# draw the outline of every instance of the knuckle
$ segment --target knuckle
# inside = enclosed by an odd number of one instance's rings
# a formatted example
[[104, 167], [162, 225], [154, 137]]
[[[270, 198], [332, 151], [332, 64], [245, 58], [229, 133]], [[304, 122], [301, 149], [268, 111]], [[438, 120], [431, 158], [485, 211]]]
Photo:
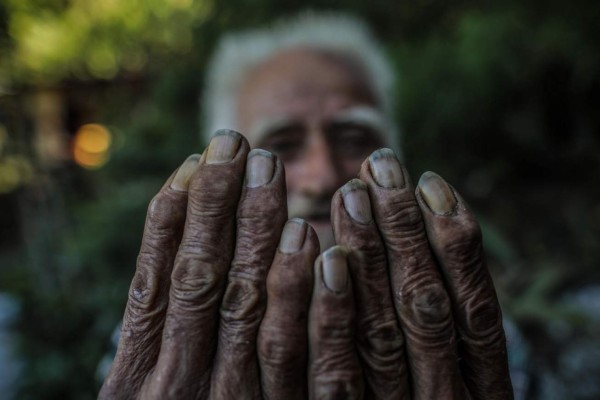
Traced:
[[338, 342], [344, 342], [353, 337], [354, 330], [353, 327], [353, 317], [347, 312], [342, 312], [338, 315], [333, 314], [325, 315], [322, 314], [316, 317], [316, 321], [312, 324], [311, 335], [315, 341]]
[[222, 321], [231, 326], [242, 326], [251, 325], [258, 322], [261, 316], [261, 305], [263, 296], [264, 288], [255, 280], [238, 276], [230, 280], [225, 293], [221, 306], [220, 312]]
[[358, 399], [362, 398], [361, 376], [357, 368], [351, 368], [344, 370], [335, 370], [328, 373], [322, 374], [317, 378], [315, 383], [316, 389], [316, 394], [315, 398], [321, 400], [331, 400], [354, 399]]
[[[160, 326], [168, 303], [169, 280], [162, 277], [159, 270], [151, 263], [156, 261], [152, 257], [150, 261], [139, 262], [128, 292], [128, 298], [124, 321], [121, 333], [121, 338], [139, 337], [139, 335], [147, 336], [154, 332], [156, 328]], [[142, 259], [145, 257], [142, 252], [138, 259]]]
[[290, 340], [290, 335], [286, 332], [282, 332], [279, 330], [260, 331], [257, 351], [262, 364], [277, 370], [293, 370], [296, 366], [304, 361], [303, 355], [305, 348], [295, 341]]
[[144, 314], [152, 312], [156, 308], [157, 304], [161, 297], [159, 281], [158, 277], [154, 274], [150, 268], [138, 268], [136, 271], [130, 287], [128, 300], [130, 309], [137, 314]]
[[416, 292], [412, 297], [410, 307], [415, 320], [422, 329], [438, 329], [441, 325], [445, 325], [451, 317], [451, 309], [449, 297], [441, 284], [434, 283], [419, 289]]
[[203, 308], [212, 306], [218, 300], [220, 289], [223, 283], [223, 274], [212, 264], [203, 261], [201, 257], [196, 257], [178, 256], [178, 260], [171, 276], [171, 298], [176, 302], [179, 307], [191, 309], [189, 311], [197, 311]]
[[402, 350], [404, 343], [404, 337], [396, 321], [396, 320], [379, 323], [371, 326], [368, 329], [364, 339], [366, 350], [373, 354], [380, 355], [391, 355]]
[[466, 317], [466, 323], [467, 335], [478, 340], [494, 340], [495, 333], [502, 332], [502, 318], [500, 309], [496, 302], [490, 299], [480, 300], [474, 298], [467, 304]]

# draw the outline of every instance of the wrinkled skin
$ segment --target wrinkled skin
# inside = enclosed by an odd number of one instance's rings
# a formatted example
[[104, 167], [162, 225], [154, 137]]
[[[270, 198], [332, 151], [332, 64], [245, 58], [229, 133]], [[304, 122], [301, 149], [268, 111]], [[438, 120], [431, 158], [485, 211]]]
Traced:
[[[425, 176], [415, 190], [405, 170], [388, 150], [376, 152], [362, 164], [358, 179], [350, 181], [333, 196], [331, 217], [337, 246], [320, 256], [319, 241], [310, 225], [298, 219], [287, 222], [285, 177], [282, 163], [274, 156], [267, 157], [273, 168], [272, 178], [257, 182], [251, 175], [249, 145], [243, 137], [228, 131], [220, 135], [230, 137], [230, 150], [210, 146], [201, 156], [191, 156], [169, 179], [150, 203], [137, 267], [129, 293], [117, 356], [98, 397], [102, 399], [349, 399], [512, 399], [500, 309], [484, 262], [479, 227], [460, 195], [438, 177]], [[397, 174], [382, 188], [373, 171], [373, 162], [383, 159]], [[332, 276], [331, 257], [335, 258], [337, 268]]]

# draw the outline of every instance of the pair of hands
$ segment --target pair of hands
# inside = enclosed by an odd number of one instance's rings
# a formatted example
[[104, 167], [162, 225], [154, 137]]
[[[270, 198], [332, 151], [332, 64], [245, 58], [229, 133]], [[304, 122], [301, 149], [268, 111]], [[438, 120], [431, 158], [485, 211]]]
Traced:
[[363, 164], [358, 178], [347, 183], [333, 196], [331, 217], [337, 245], [321, 254], [315, 232], [304, 220], [287, 220], [285, 177], [282, 163], [268, 151], [250, 150], [246, 139], [232, 131], [218, 131], [202, 156], [191, 155], [168, 180], [150, 203], [137, 268], [130, 288], [117, 355], [99, 397], [105, 399], [129, 398], [152, 399], [256, 399], [342, 399], [351, 398], [388, 399], [512, 399], [501, 314], [493, 284], [485, 266], [478, 224], [458, 193], [434, 173], [424, 173], [415, 191], [407, 172], [390, 149], [376, 150]]

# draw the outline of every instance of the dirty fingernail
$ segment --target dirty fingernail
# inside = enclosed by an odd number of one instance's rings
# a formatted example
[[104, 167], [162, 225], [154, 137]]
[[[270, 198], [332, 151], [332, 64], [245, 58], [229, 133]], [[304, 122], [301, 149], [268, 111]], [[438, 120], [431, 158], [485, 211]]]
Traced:
[[418, 184], [418, 188], [423, 199], [434, 213], [441, 215], [451, 214], [455, 210], [457, 203], [455, 196], [448, 184], [438, 175], [432, 172], [425, 172], [421, 177]]
[[365, 224], [371, 222], [373, 218], [372, 215], [371, 206], [366, 184], [358, 179], [353, 179], [344, 185], [341, 190], [344, 206], [351, 218], [357, 222]]
[[188, 189], [190, 179], [193, 174], [197, 169], [199, 160], [201, 156], [198, 154], [193, 154], [187, 158], [177, 171], [170, 185], [171, 188], [180, 191], [187, 191]]
[[236, 154], [239, 147], [241, 135], [235, 131], [222, 129], [216, 132], [210, 142], [207, 150], [206, 161], [207, 164], [214, 164], [223, 163], [231, 161]]
[[299, 218], [294, 218], [289, 220], [284, 227], [279, 244], [279, 250], [283, 253], [293, 253], [298, 251], [303, 247], [307, 226], [305, 221]]
[[330, 290], [336, 293], [341, 293], [345, 291], [347, 287], [348, 278], [347, 257], [347, 252], [343, 247], [335, 246], [323, 253], [322, 260], [322, 273], [325, 286]]
[[274, 158], [271, 152], [260, 149], [254, 149], [248, 154], [246, 170], [246, 186], [252, 188], [259, 187], [267, 183], [272, 179], [274, 171]]
[[401, 166], [393, 150], [386, 148], [382, 148], [372, 153], [369, 158], [369, 161], [373, 178], [378, 185], [385, 188], [401, 188], [405, 186], [405, 182]]

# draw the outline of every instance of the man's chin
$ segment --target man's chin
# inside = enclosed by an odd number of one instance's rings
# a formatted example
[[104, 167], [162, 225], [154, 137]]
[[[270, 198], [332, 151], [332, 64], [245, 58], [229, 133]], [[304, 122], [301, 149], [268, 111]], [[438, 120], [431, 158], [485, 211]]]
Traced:
[[313, 227], [318, 236], [321, 250], [321, 252], [326, 250], [336, 244], [335, 243], [331, 222], [327, 219], [314, 219], [316, 220], [307, 219], [306, 221]]

